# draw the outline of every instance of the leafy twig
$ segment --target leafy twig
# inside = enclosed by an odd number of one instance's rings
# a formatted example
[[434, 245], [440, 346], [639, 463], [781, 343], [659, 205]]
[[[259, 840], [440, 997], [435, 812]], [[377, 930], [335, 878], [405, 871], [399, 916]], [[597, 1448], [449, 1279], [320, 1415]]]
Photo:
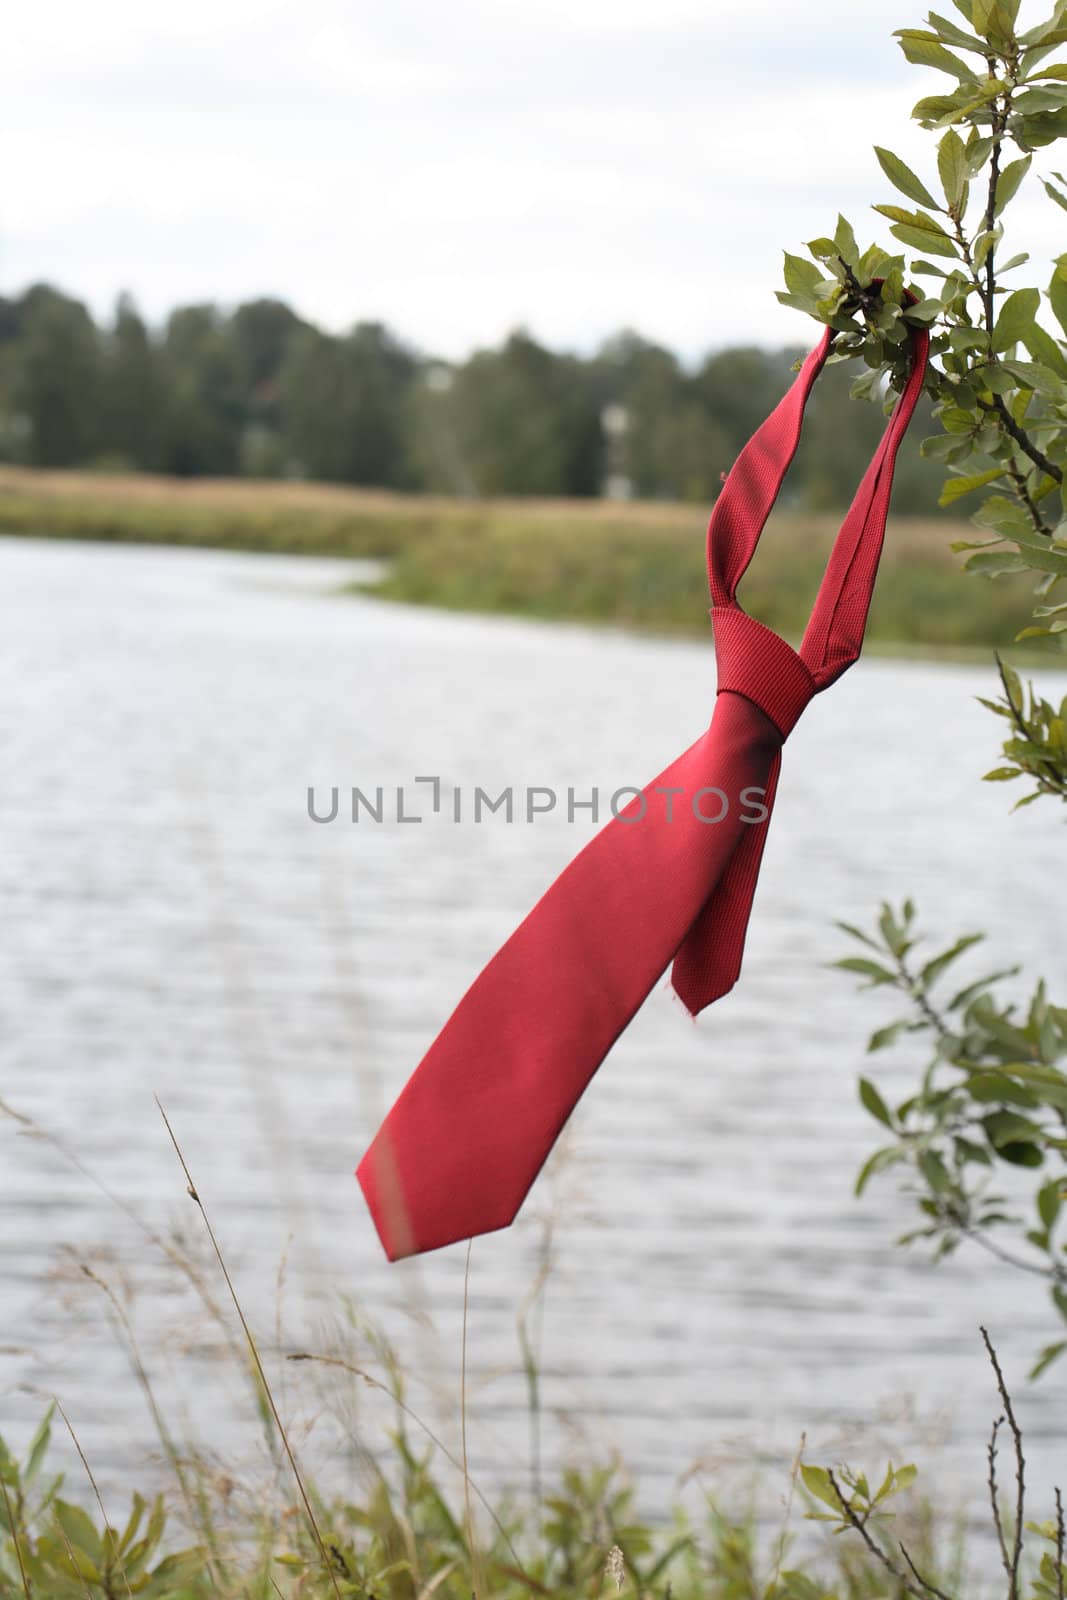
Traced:
[[857, 1531], [868, 1550], [901, 1586], [904, 1592], [914, 1597], [914, 1600], [928, 1600], [929, 1590], [925, 1593], [915, 1588], [907, 1577], [901, 1572], [873, 1538], [867, 1529], [866, 1518], [861, 1518], [844, 1495], [832, 1471], [827, 1469], [827, 1478], [836, 1495], [842, 1511], [849, 1524]]

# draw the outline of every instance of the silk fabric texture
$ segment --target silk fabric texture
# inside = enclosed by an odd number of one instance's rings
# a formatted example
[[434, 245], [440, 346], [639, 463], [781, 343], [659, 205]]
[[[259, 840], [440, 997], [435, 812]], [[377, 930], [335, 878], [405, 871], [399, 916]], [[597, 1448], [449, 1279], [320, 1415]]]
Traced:
[[745, 936], [779, 775], [782, 745], [811, 698], [836, 680], [859, 656], [883, 541], [896, 453], [922, 388], [929, 336], [913, 330], [910, 375], [835, 542], [799, 652], [744, 611], [735, 596], [798, 444], [806, 401], [833, 345], [829, 328], [782, 400], [745, 446], [728, 476], [708, 522], [707, 562], [718, 681], [713, 713], [708, 729], [590, 841], [563, 871], [471, 986], [409, 1080], [360, 1163], [356, 1174], [386, 1253], [392, 1261], [509, 1226], [577, 1102], [609, 1050], [669, 965], [674, 989], [693, 1017], [731, 989], [739, 976]]

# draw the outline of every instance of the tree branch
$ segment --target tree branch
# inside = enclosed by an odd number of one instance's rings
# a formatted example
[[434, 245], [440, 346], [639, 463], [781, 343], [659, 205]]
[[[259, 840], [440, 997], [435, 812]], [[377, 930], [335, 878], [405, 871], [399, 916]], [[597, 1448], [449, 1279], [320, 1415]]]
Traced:
[[1024, 476], [1013, 463], [1008, 469], [1014, 488], [1016, 496], [1027, 512], [1035, 531], [1044, 536], [1051, 537], [1053, 531], [1044, 521], [1027, 487]]
[[[996, 1353], [985, 1326], [980, 1331], [995, 1373], [999, 1392], [1013, 1440], [1016, 1463], [1016, 1510], [1014, 1534], [1010, 1562], [998, 1513], [997, 1524], [1005, 1566], [1010, 1583], [1008, 1600], [1019, 1600], [1019, 1585], [1018, 1574], [1022, 1550], [1025, 1495], [1025, 1463], [1021, 1433], [1016, 1420], [1011, 1400]], [[990, 1449], [990, 1483], [995, 1505], [995, 1478], [994, 1467], [996, 1423]]]
[[1026, 432], [1015, 421], [1000, 395], [995, 395], [992, 402], [987, 402], [978, 397], [977, 404], [984, 412], [996, 415], [1004, 429], [1008, 433], [1035, 465], [1058, 483], [1063, 483], [1063, 470], [1050, 460], [1030, 439]]

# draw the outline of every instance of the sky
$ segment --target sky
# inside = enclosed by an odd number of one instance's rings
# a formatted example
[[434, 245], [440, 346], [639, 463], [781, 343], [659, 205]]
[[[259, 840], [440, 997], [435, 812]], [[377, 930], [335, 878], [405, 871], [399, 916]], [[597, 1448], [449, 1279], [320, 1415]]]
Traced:
[[[0, 294], [45, 279], [82, 298], [103, 318], [125, 290], [155, 323], [177, 304], [275, 295], [332, 332], [376, 319], [425, 352], [457, 358], [522, 326], [554, 348], [588, 351], [619, 328], [632, 327], [689, 358], [721, 345], [802, 343], [815, 325], [776, 302], [783, 252], [832, 229], [839, 210], [851, 219], [862, 243], [892, 241], [870, 204], [895, 199], [871, 149], [886, 144], [928, 177], [934, 172], [934, 139], [908, 120], [913, 102], [949, 81], [903, 61], [892, 30], [921, 24], [926, 8], [915, 0], [739, 0], [192, 0], [146, 7], [142, 0], [63, 0], [49, 7], [16, 0], [0, 60]], [[1064, 247], [1033, 172], [1021, 195], [1016, 239], [1044, 260]], [[1051, 8], [1023, 0], [1024, 23]], [[1035, 168], [1063, 167], [1063, 158], [1039, 156]]]

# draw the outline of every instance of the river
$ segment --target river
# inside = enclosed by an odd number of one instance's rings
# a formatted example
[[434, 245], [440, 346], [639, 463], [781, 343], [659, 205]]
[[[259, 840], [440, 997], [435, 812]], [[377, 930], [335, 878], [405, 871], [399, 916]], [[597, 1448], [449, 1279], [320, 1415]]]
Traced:
[[[332, 1350], [377, 1372], [363, 1318], [396, 1343], [414, 1410], [456, 1443], [465, 1250], [387, 1265], [351, 1173], [382, 1114], [471, 978], [593, 828], [588, 814], [451, 820], [455, 794], [544, 786], [585, 796], [647, 781], [700, 732], [712, 708], [714, 665], [710, 644], [401, 607], [339, 592], [354, 564], [239, 554], [2, 540], [0, 1097], [21, 1119], [0, 1117], [0, 1430], [21, 1447], [52, 1393], [62, 1400], [105, 1490], [117, 1495], [161, 1472], [158, 1437], [128, 1354], [131, 1335], [173, 1433], [208, 1442], [221, 1461], [259, 1459], [251, 1394], [173, 1252], [175, 1238], [233, 1323], [154, 1095], [167, 1111], [291, 1417], [320, 1416], [300, 1446], [327, 1476], [380, 1421], [373, 1393], [340, 1369], [283, 1362], [284, 1353]], [[652, 1511], [667, 1504], [681, 1475], [715, 1488], [757, 1467], [780, 1494], [804, 1429], [809, 1461], [918, 1461], [929, 1484], [982, 1515], [987, 1431], [998, 1406], [978, 1324], [995, 1337], [1028, 1441], [1033, 1516], [1050, 1515], [1050, 1482], [1064, 1479], [1063, 1368], [1028, 1386], [1027, 1365], [1056, 1330], [1041, 1283], [968, 1248], [934, 1268], [921, 1247], [894, 1246], [916, 1213], [891, 1176], [854, 1200], [851, 1182], [879, 1132], [856, 1101], [859, 1070], [902, 1097], [925, 1060], [907, 1042], [865, 1060], [865, 1036], [895, 1011], [827, 965], [850, 950], [833, 919], [868, 923], [880, 900], [913, 893], [933, 940], [988, 928], [989, 945], [960, 964], [960, 978], [1019, 959], [1063, 990], [1062, 822], [1051, 802], [1010, 815], [1011, 788], [977, 781], [998, 756], [999, 727], [974, 699], [994, 686], [983, 667], [866, 660], [811, 706], [788, 745], [740, 986], [694, 1025], [661, 985], [601, 1069], [515, 1227], [473, 1245], [467, 1342], [469, 1452], [479, 1482], [523, 1481], [531, 1460], [530, 1428], [517, 1322], [547, 1246], [552, 1270], [526, 1322], [539, 1357], [543, 1471], [621, 1451]], [[351, 786], [385, 793], [382, 822], [345, 811]], [[308, 819], [308, 786], [323, 804], [336, 784], [342, 808], [330, 825]], [[434, 816], [416, 776], [439, 776], [444, 802]], [[424, 822], [396, 821], [396, 787]]]

